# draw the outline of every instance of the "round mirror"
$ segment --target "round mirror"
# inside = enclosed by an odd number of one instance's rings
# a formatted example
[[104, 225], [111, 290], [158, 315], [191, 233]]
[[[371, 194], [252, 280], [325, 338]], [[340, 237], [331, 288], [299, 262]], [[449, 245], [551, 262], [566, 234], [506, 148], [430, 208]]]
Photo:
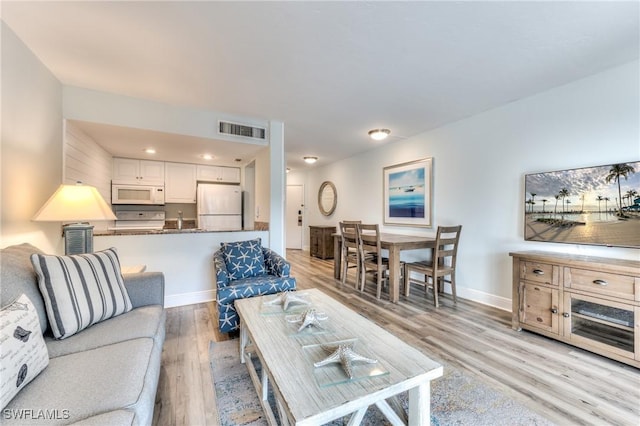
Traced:
[[334, 211], [336, 207], [337, 203], [337, 194], [335, 185], [331, 181], [326, 181], [321, 184], [319, 189], [318, 196], [318, 205], [321, 213], [326, 216], [330, 216]]

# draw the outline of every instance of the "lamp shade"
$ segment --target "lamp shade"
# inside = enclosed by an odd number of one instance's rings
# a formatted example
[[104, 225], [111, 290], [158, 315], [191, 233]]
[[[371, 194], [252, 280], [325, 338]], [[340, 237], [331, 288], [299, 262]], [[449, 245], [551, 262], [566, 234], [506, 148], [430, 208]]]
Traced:
[[95, 187], [81, 184], [71, 185], [62, 184], [35, 215], [32, 220], [37, 221], [62, 222], [73, 221], [94, 221], [115, 220], [116, 218], [110, 207], [105, 201]]

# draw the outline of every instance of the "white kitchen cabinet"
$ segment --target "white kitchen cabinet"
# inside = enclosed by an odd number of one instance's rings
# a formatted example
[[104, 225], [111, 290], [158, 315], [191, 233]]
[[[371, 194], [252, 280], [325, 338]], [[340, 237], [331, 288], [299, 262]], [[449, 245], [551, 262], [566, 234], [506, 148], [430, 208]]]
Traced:
[[165, 165], [165, 203], [196, 203], [196, 165], [192, 164], [178, 163], [173, 163], [167, 162]]
[[158, 161], [130, 159], [126, 158], [113, 158], [113, 168], [112, 179], [113, 183], [118, 184], [151, 185], [164, 185], [165, 175], [165, 171], [164, 162]]
[[199, 165], [197, 167], [197, 180], [200, 181], [218, 182], [231, 183], [240, 183], [240, 168], [234, 167], [215, 166]]

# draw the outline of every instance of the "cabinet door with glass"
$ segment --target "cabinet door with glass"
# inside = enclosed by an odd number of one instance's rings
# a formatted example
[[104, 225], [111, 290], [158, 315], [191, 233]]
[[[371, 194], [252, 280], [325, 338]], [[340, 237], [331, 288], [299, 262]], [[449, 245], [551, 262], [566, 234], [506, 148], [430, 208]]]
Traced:
[[632, 305], [588, 296], [571, 292], [564, 292], [564, 299], [563, 315], [564, 323], [564, 334], [571, 342], [601, 353], [613, 353], [628, 358], [640, 360], [640, 352], [638, 348], [640, 341], [638, 330], [638, 320], [640, 316], [640, 308]]

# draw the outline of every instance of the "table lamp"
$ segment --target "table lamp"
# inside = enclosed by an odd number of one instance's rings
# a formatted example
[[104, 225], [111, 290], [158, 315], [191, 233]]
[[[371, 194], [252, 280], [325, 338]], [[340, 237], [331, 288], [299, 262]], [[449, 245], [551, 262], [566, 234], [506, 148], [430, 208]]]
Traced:
[[116, 220], [116, 217], [109, 206], [102, 197], [95, 187], [86, 185], [79, 182], [74, 185], [61, 185], [34, 216], [32, 221], [61, 222], [74, 222], [63, 225], [63, 235], [65, 239], [65, 254], [76, 254], [93, 252], [93, 225], [82, 221], [93, 221]]

